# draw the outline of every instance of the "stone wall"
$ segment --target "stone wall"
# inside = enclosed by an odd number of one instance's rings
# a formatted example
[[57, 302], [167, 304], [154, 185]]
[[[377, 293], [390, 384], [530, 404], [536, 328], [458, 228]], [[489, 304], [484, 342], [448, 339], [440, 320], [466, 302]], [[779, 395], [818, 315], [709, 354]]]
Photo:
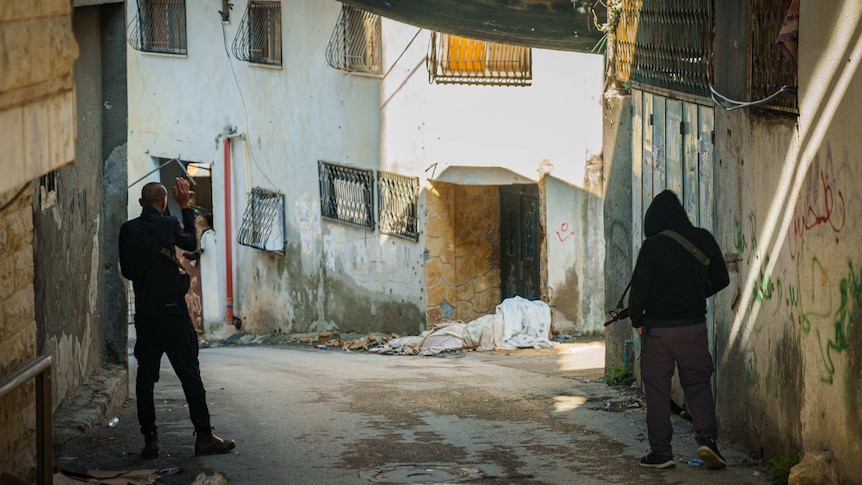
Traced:
[[428, 295], [428, 326], [450, 319], [469, 321], [486, 314], [494, 313], [496, 306], [500, 301], [500, 256], [499, 252], [500, 214], [499, 190], [497, 186], [467, 186], [437, 182], [425, 193], [427, 216], [425, 231], [427, 261], [425, 267]]
[[[36, 356], [36, 330], [33, 279], [32, 218], [31, 210], [32, 184], [23, 186], [0, 194], [0, 271], [0, 362], [0, 377], [7, 376]], [[35, 479], [35, 388], [32, 382], [0, 399], [0, 429], [3, 433], [3, 438], [0, 442], [0, 469], [18, 477]]]
[[78, 52], [71, 26], [71, 3], [67, 0], [44, 0], [37, 2], [0, 2], [0, 111], [0, 127], [6, 138], [6, 150], [0, 161], [0, 167], [4, 176], [0, 178], [0, 191], [4, 192], [74, 160], [74, 104], [72, 66]]

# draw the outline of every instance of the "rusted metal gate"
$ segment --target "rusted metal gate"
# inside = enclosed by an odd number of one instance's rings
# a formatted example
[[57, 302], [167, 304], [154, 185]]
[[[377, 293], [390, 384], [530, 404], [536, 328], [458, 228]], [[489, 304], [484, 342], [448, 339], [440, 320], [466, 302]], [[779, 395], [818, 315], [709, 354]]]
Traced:
[[[691, 221], [695, 225], [712, 231], [714, 223], [714, 112], [712, 107], [691, 102], [668, 98], [639, 90], [632, 90], [632, 181], [633, 261], [635, 261], [643, 240], [643, 217], [654, 196], [663, 190], [670, 189], [677, 193]], [[709, 333], [710, 348], [715, 356], [712, 299], [707, 304], [707, 325]], [[683, 403], [681, 390], [675, 377], [674, 402]], [[636, 355], [640, 355], [639, 342], [636, 338]]]

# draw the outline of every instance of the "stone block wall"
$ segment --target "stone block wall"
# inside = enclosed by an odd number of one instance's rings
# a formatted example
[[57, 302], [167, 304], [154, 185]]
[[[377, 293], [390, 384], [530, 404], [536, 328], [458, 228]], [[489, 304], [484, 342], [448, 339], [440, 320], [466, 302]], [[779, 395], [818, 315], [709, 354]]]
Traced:
[[[34, 274], [32, 240], [33, 231], [31, 205], [33, 189], [31, 183], [0, 194], [0, 208], [9, 205], [0, 211], [0, 336], [0, 378], [6, 377], [36, 356], [36, 328], [33, 280]], [[20, 478], [35, 479], [35, 387], [32, 381], [0, 399], [0, 428], [4, 435], [0, 443], [0, 469]]]
[[6, 136], [6, 152], [0, 158], [0, 168], [4, 174], [0, 179], [0, 192], [8, 191], [39, 176], [74, 160], [74, 105], [72, 67], [78, 52], [71, 25], [72, 2], [66, 0], [42, 0], [33, 2], [0, 1], [0, 97], [0, 128]]
[[468, 186], [436, 182], [431, 190], [425, 191], [427, 213], [425, 233], [427, 257], [425, 267], [428, 290], [428, 326], [450, 319], [469, 321], [484, 315], [493, 313], [501, 298], [500, 281], [500, 207], [499, 190], [497, 186]]

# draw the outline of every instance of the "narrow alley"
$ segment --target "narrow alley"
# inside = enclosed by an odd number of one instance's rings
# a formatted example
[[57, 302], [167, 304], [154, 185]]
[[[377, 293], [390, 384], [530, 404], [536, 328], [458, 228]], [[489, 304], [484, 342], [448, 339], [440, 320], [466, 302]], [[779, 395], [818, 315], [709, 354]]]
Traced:
[[674, 415], [676, 468], [662, 471], [640, 468], [637, 460], [647, 449], [642, 396], [632, 387], [609, 387], [602, 382], [604, 346], [601, 339], [554, 345], [553, 349], [446, 353], [439, 357], [389, 356], [315, 348], [293, 344], [277, 346], [233, 346], [201, 350], [202, 373], [217, 433], [239, 443], [233, 454], [194, 458], [192, 428], [179, 384], [165, 358], [156, 394], [162, 453], [155, 461], [138, 457], [142, 443], [132, 406], [127, 403], [115, 428], [103, 423], [84, 436], [59, 431], [57, 461], [62, 468], [75, 471], [183, 468], [182, 473], [158, 478], [160, 484], [190, 484], [199, 473], [223, 475], [230, 484], [354, 484], [377, 483], [586, 484], [684, 483], [689, 484], [756, 484], [769, 482], [757, 462], [723, 443], [730, 467], [717, 472], [688, 464], [696, 455], [689, 422]]

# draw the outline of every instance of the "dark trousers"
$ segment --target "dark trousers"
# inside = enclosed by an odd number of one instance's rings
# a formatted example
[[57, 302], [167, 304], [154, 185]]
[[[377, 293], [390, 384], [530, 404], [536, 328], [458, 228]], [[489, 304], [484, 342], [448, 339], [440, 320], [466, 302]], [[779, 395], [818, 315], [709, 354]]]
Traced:
[[667, 454], [672, 452], [671, 442], [673, 431], [670, 419], [672, 376], [676, 365], [698, 442], [717, 438], [717, 427], [710, 379], [714, 370], [714, 365], [708, 347], [708, 336], [705, 322], [696, 325], [668, 328], [651, 328], [644, 332], [641, 355], [641, 374], [646, 394], [648, 438], [653, 452]]
[[154, 400], [154, 385], [159, 379], [160, 362], [163, 354], [167, 355], [174, 370], [182, 385], [189, 408], [190, 417], [197, 434], [211, 432], [210, 417], [206, 402], [206, 393], [201, 379], [198, 355], [199, 351], [197, 338], [189, 314], [159, 317], [136, 317], [135, 322], [137, 337], [134, 353], [138, 363], [136, 386], [138, 419], [143, 433], [157, 430]]

